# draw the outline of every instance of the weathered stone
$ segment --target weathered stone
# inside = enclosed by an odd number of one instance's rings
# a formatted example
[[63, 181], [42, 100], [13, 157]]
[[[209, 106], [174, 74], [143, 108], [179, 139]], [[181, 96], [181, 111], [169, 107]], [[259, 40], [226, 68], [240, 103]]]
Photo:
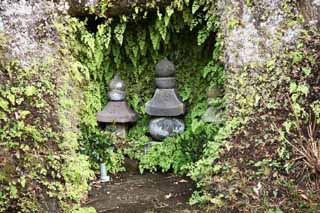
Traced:
[[177, 116], [181, 115], [185, 113], [185, 106], [178, 97], [175, 89], [156, 89], [155, 93], [152, 99], [146, 103], [145, 108], [147, 114], [153, 116]]
[[111, 125], [114, 125], [115, 129], [115, 132], [114, 133], [118, 136], [122, 138], [126, 138], [127, 136], [128, 130], [128, 126], [127, 124], [119, 123], [116, 123]]
[[116, 74], [114, 78], [113, 78], [109, 84], [109, 89], [111, 90], [115, 90], [124, 91], [125, 89], [125, 82], [121, 79], [119, 74]]
[[42, 63], [48, 59], [56, 56], [60, 43], [58, 34], [53, 26], [54, 18], [53, 14], [59, 12], [63, 14], [67, 9], [63, 2], [30, 0], [26, 1], [12, 0], [0, 0], [0, 33], [4, 33], [8, 47], [5, 53], [5, 57], [10, 60], [13, 59], [19, 61], [19, 65], [26, 67]]
[[153, 138], [157, 140], [161, 140], [165, 138], [166, 137], [181, 133], [184, 131], [185, 127], [185, 126], [182, 120], [175, 118], [154, 118], [156, 119], [152, 119], [149, 124], [150, 133]]
[[104, 108], [102, 111], [97, 113], [97, 119], [99, 122], [110, 123], [122, 123], [135, 122], [137, 118], [137, 114], [131, 109], [130, 109], [128, 105], [125, 101], [121, 101], [117, 102], [110, 101]]
[[174, 76], [175, 74], [175, 67], [173, 63], [166, 58], [164, 59], [162, 59], [155, 67], [155, 73], [157, 77], [167, 77]]
[[126, 96], [126, 93], [123, 91], [118, 90], [114, 90], [109, 92], [108, 93], [108, 98], [112, 101], [124, 101]]
[[222, 113], [220, 109], [216, 108], [215, 108], [211, 106], [211, 108], [210, 106], [204, 114], [203, 114], [201, 119], [205, 122], [210, 123], [219, 123], [223, 121], [222, 116], [221, 118], [221, 113]]
[[306, 22], [312, 25], [317, 25], [315, 26], [320, 27], [320, 0], [299, 0], [297, 1], [298, 5], [298, 8], [302, 15], [303, 15]]
[[110, 91], [108, 92], [108, 96], [111, 101], [124, 101], [126, 96], [125, 89], [125, 85], [124, 81], [120, 78], [119, 74], [116, 74], [115, 76], [109, 84], [109, 87]]
[[175, 88], [176, 84], [176, 79], [173, 77], [165, 77], [161, 78], [156, 78], [156, 84], [157, 88], [163, 89], [174, 88]]
[[[181, 115], [185, 113], [185, 106], [176, 93], [176, 88], [175, 90], [176, 82], [174, 75], [175, 75], [175, 68], [174, 64], [165, 58], [158, 63], [155, 67], [156, 79], [156, 84], [157, 88], [154, 95], [151, 100], [146, 103], [145, 108], [146, 113], [152, 116], [168, 117], [172, 117]], [[169, 136], [174, 134], [178, 134], [184, 131], [184, 124], [181, 120], [174, 118], [155, 118], [150, 121], [149, 126], [149, 130], [152, 137], [156, 140], [161, 140]]]
[[[108, 0], [108, 5], [110, 5], [110, 7], [105, 8], [104, 13], [105, 17], [112, 17], [131, 14], [135, 12], [134, 8], [137, 7], [142, 8], [149, 11], [154, 11], [158, 7], [147, 7], [148, 3], [144, 0]], [[98, 8], [98, 4], [100, 0], [66, 0], [69, 4], [70, 9], [69, 7], [68, 13], [72, 16], [87, 16], [91, 15], [89, 9], [88, 11], [88, 7], [94, 7], [98, 9], [96, 12], [97, 14], [101, 13]], [[157, 6], [164, 8], [170, 5], [172, 1], [168, 0], [158, 0], [154, 2]]]

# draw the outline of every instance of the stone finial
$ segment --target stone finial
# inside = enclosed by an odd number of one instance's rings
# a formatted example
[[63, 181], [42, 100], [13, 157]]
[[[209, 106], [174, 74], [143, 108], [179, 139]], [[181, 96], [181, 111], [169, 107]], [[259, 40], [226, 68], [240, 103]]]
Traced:
[[125, 84], [117, 73], [110, 83], [109, 86], [110, 91], [108, 92], [108, 96], [111, 101], [122, 101], [124, 100], [126, 95], [124, 89], [125, 91]]
[[173, 63], [166, 58], [164, 59], [162, 59], [155, 67], [155, 73], [157, 77], [171, 77], [175, 75], [175, 67]]
[[114, 78], [113, 78], [109, 84], [109, 89], [112, 90], [117, 90], [124, 91], [125, 89], [125, 84], [124, 82], [120, 77], [119, 73], [117, 73]]
[[99, 122], [110, 123], [124, 123], [135, 122], [137, 118], [137, 114], [130, 108], [125, 100], [125, 84], [121, 79], [119, 75], [117, 74], [110, 83], [109, 85], [110, 91], [108, 92], [108, 96], [110, 100], [103, 110], [97, 113], [97, 119]]

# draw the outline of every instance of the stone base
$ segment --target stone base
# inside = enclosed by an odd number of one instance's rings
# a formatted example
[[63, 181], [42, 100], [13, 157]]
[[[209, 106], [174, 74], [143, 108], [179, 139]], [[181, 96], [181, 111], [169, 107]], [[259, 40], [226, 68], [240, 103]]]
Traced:
[[127, 137], [128, 129], [128, 128], [127, 124], [116, 124], [114, 125], [115, 127], [115, 134], [120, 137], [125, 138]]
[[149, 126], [149, 130], [152, 137], [156, 140], [162, 140], [167, 137], [177, 134], [179, 134], [183, 132], [185, 128], [184, 122], [180, 119], [167, 117], [164, 117], [160, 118], [155, 118], [150, 120]]

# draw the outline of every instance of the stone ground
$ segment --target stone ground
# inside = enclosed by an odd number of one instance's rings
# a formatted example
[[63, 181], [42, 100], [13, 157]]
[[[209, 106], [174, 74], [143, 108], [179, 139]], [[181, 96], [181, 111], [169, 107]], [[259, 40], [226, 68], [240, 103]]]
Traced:
[[105, 183], [93, 183], [91, 192], [89, 193], [89, 197], [85, 206], [90, 206], [95, 208], [98, 213], [133, 213], [170, 212], [202, 212], [195, 207], [188, 205], [188, 201], [195, 187], [194, 183], [188, 179], [175, 176], [171, 174], [155, 174], [147, 173], [143, 175], [135, 173], [126, 173], [113, 176], [111, 182]]

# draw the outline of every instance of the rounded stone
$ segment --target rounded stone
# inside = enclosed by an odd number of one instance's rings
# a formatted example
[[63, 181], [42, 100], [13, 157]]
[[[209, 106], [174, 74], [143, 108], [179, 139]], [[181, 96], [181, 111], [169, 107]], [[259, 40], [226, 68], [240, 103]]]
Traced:
[[164, 77], [162, 78], [156, 78], [156, 84], [157, 88], [164, 89], [175, 88], [176, 84], [176, 79], [173, 77]]
[[170, 77], [175, 75], [175, 67], [173, 63], [167, 59], [165, 58], [166, 59], [162, 59], [155, 67], [155, 73], [157, 77]]
[[123, 91], [115, 90], [108, 92], [108, 96], [111, 101], [123, 101], [125, 99], [126, 95], [127, 94]]
[[114, 78], [112, 80], [109, 85], [110, 90], [117, 90], [124, 91], [125, 89], [125, 84], [123, 80], [122, 81], [119, 75], [120, 74], [116, 74]]
[[175, 118], [161, 117], [163, 118], [159, 118], [151, 119], [149, 125], [149, 130], [152, 137], [156, 140], [161, 140], [167, 137], [182, 133], [185, 129], [185, 126], [183, 121], [179, 119]]

